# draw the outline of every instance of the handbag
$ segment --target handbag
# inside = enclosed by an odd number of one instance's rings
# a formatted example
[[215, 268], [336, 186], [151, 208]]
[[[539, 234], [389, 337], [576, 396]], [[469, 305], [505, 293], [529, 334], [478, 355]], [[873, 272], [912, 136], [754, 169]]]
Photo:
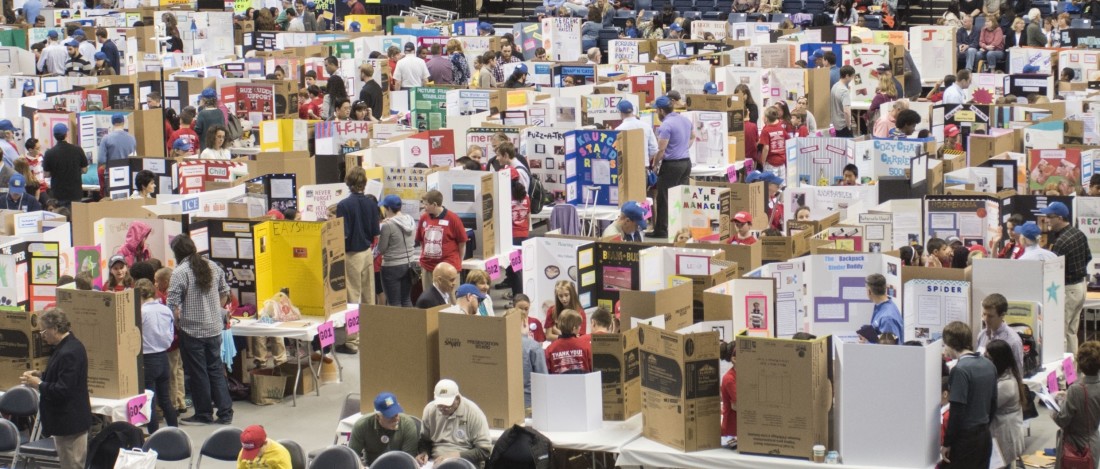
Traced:
[[[421, 283], [422, 269], [418, 262], [410, 262], [408, 265], [407, 276], [411, 284]], [[406, 257], [411, 260], [411, 256], [406, 237], [402, 234], [402, 239], [406, 249]]]
[[[1062, 454], [1060, 467], [1063, 469], [1094, 469], [1094, 461], [1090, 445], [1086, 444], [1083, 448], [1079, 448], [1063, 436], [1062, 447]], [[1091, 414], [1089, 408], [1089, 401], [1087, 387], [1083, 382], [1082, 387], [1084, 391], [1084, 404], [1087, 421], [1091, 421]]]
[[114, 469], [156, 469], [156, 465], [158, 454], [155, 450], [142, 451], [139, 447], [131, 450], [125, 449], [120, 449], [117, 458], [115, 462]]

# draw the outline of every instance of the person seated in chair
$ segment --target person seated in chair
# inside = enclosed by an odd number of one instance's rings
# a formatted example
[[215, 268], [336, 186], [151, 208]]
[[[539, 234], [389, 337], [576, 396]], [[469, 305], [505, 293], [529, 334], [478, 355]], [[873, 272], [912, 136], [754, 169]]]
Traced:
[[373, 465], [375, 460], [384, 453], [391, 451], [402, 451], [414, 457], [418, 454], [419, 438], [417, 424], [413, 417], [404, 413], [394, 394], [382, 391], [374, 400], [375, 412], [362, 416], [354, 425], [348, 446], [358, 454], [365, 464]]
[[259, 425], [253, 425], [244, 429], [241, 435], [241, 449], [237, 462], [237, 469], [292, 469], [290, 453], [284, 446], [273, 440], [268, 439], [265, 429]]

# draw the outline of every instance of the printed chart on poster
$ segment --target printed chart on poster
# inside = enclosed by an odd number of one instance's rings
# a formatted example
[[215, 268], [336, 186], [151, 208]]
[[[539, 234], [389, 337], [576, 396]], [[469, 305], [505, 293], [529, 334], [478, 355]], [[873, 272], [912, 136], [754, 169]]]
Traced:
[[943, 328], [950, 322], [958, 321], [970, 324], [970, 282], [917, 279], [904, 283], [903, 331], [906, 340], [919, 340], [925, 345], [942, 338]]

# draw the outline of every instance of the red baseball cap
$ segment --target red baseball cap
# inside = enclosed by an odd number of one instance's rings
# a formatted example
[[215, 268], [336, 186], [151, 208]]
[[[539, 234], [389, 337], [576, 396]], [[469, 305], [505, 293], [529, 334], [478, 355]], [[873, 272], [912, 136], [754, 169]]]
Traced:
[[262, 449], [267, 440], [267, 436], [263, 427], [259, 425], [253, 425], [245, 428], [241, 435], [242, 450], [240, 456], [244, 460], [252, 460], [256, 458]]
[[742, 211], [736, 213], [733, 218], [734, 221], [740, 223], [752, 223], [752, 216], [748, 212]]
[[945, 125], [944, 132], [945, 137], [953, 137], [959, 135], [960, 131], [958, 127], [953, 124]]

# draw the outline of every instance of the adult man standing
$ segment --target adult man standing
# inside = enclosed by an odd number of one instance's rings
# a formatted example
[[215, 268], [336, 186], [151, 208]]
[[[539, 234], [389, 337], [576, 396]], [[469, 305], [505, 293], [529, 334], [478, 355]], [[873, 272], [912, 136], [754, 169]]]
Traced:
[[43, 50], [36, 67], [45, 74], [50, 75], [64, 75], [66, 72], [66, 66], [69, 56], [65, 46], [60, 43], [59, 35], [56, 30], [52, 30], [47, 33], [47, 45]]
[[654, 230], [651, 236], [654, 240], [665, 241], [668, 237], [667, 227], [669, 211], [668, 204], [668, 189], [680, 186], [688, 183], [691, 169], [691, 162], [689, 158], [689, 149], [694, 140], [693, 126], [691, 120], [674, 111], [671, 100], [665, 95], [654, 100], [654, 106], [662, 123], [657, 132], [658, 150], [653, 159], [652, 165], [657, 176], [656, 187], [656, 201], [655, 205], [656, 219]]
[[72, 77], [79, 77], [92, 75], [94, 70], [94, 66], [90, 57], [84, 57], [79, 50], [80, 44], [76, 39], [71, 39], [66, 44], [66, 48], [68, 56], [65, 66], [65, 75]]
[[1056, 258], [1058, 256], [1048, 250], [1041, 247], [1038, 243], [1039, 238], [1041, 234], [1041, 230], [1035, 222], [1030, 221], [1013, 228], [1013, 233], [1019, 236], [1020, 243], [1023, 248], [1023, 253], [1016, 259], [1025, 260], [1047, 260]]
[[43, 3], [39, 0], [27, 0], [22, 6], [24, 20], [28, 24], [34, 24], [43, 7]]
[[893, 333], [900, 344], [904, 342], [901, 312], [897, 306], [887, 294], [887, 285], [886, 278], [880, 274], [871, 274], [865, 278], [868, 297], [874, 304], [871, 325], [881, 333]]
[[407, 43], [404, 48], [405, 52], [404, 57], [397, 61], [396, 67], [394, 71], [394, 79], [399, 89], [410, 89], [424, 86], [426, 81], [430, 80], [430, 73], [425, 61], [416, 56], [415, 51], [415, 46], [411, 43]]
[[[347, 281], [349, 302], [363, 305], [371, 304], [374, 287], [369, 281], [370, 273], [374, 266], [369, 250], [376, 237], [380, 234], [380, 212], [375, 198], [364, 194], [367, 179], [363, 167], [353, 166], [344, 178], [351, 195], [337, 203], [336, 214], [344, 219], [345, 247], [347, 259]], [[358, 352], [358, 334], [347, 336], [345, 343], [336, 347], [336, 352], [353, 354]]]
[[107, 135], [103, 137], [98, 148], [99, 157], [98, 176], [102, 194], [106, 194], [106, 169], [110, 160], [123, 160], [136, 153], [136, 139], [125, 130], [125, 114], [117, 113], [111, 116], [112, 129]]
[[635, 129], [642, 129], [646, 144], [645, 163], [646, 167], [649, 167], [651, 158], [659, 151], [658, 143], [654, 132], [651, 125], [641, 122], [634, 114], [635, 109], [632, 103], [625, 99], [621, 99], [617, 105], [622, 120], [620, 124], [615, 130], [620, 131]]
[[430, 190], [420, 199], [423, 212], [420, 218], [415, 237], [416, 243], [422, 245], [422, 250], [419, 261], [422, 268], [422, 283], [426, 292], [432, 284], [432, 275], [438, 264], [445, 262], [453, 266], [460, 266], [468, 237], [462, 221], [457, 215], [443, 207], [443, 194], [437, 190]]
[[419, 436], [414, 418], [405, 414], [395, 395], [389, 392], [381, 392], [374, 400], [375, 412], [363, 416], [357, 420], [353, 427], [348, 446], [359, 455], [366, 464], [371, 465], [382, 454], [391, 451], [401, 451], [415, 457], [418, 453]]
[[992, 438], [989, 426], [991, 418], [997, 407], [997, 375], [995, 365], [980, 354], [971, 350], [973, 339], [970, 327], [962, 322], [954, 321], [945, 326], [943, 333], [944, 357], [949, 360], [958, 359], [949, 376], [949, 395], [950, 411], [940, 450], [944, 468], [988, 468], [992, 449]]
[[944, 91], [942, 102], [944, 104], [965, 104], [969, 99], [966, 94], [966, 90], [969, 86], [971, 78], [971, 72], [966, 69], [960, 69], [956, 75], [956, 81]]
[[480, 408], [473, 402], [460, 395], [458, 385], [453, 380], [443, 379], [438, 382], [434, 391], [435, 400], [426, 406], [423, 413], [420, 449], [417, 459], [422, 465], [432, 459], [436, 466], [447, 459], [462, 458], [478, 465], [487, 460], [492, 447], [486, 416]]
[[1017, 365], [1022, 375], [1026, 371], [1023, 367], [1023, 344], [1018, 333], [1003, 320], [1008, 308], [1008, 301], [1002, 294], [994, 293], [984, 298], [981, 304], [982, 308], [982, 316], [985, 326], [980, 332], [977, 343], [977, 350], [982, 353], [992, 340], [1002, 340], [1010, 346]]
[[121, 68], [119, 51], [114, 42], [108, 39], [107, 29], [100, 27], [95, 31], [96, 40], [100, 45], [100, 52], [103, 52], [107, 57], [107, 62], [114, 71], [115, 76], [116, 75], [120, 74], [120, 66]]
[[1077, 334], [1087, 288], [1087, 266], [1092, 258], [1087, 239], [1079, 229], [1071, 225], [1070, 212], [1066, 205], [1060, 202], [1054, 202], [1040, 211], [1040, 215], [1045, 217], [1050, 228], [1049, 236], [1052, 238], [1050, 250], [1056, 255], [1065, 257], [1065, 340], [1067, 353], [1076, 353], [1078, 346]]
[[830, 79], [830, 89], [840, 80], [840, 67], [836, 66], [837, 60], [836, 56], [833, 51], [829, 50], [823, 53], [822, 60], [824, 61], [825, 67], [829, 69]]
[[181, 423], [201, 425], [215, 423], [213, 406], [217, 406], [217, 424], [227, 425], [232, 423], [233, 415], [232, 400], [229, 394], [221, 355], [222, 333], [226, 325], [226, 313], [224, 306], [229, 300], [229, 289], [223, 270], [211, 261], [199, 255], [195, 245], [188, 235], [177, 235], [169, 245], [178, 263], [169, 282], [166, 305], [177, 315], [180, 332], [180, 350], [185, 370], [188, 376], [195, 412], [193, 416], [180, 419]]
[[88, 444], [88, 431], [91, 425], [90, 398], [88, 388], [88, 361], [85, 347], [71, 332], [71, 325], [64, 312], [56, 308], [50, 308], [39, 316], [41, 338], [47, 343], [55, 347], [44, 373], [35, 370], [24, 372], [21, 378], [22, 384], [38, 390], [40, 398], [39, 406], [43, 435], [53, 437], [62, 469], [76, 469], [85, 467], [85, 463]]
[[92, 59], [97, 51], [97, 48], [94, 42], [88, 40], [83, 29], [78, 28], [72, 31], [72, 39], [78, 42], [78, 48], [80, 52], [80, 55], [87, 59]]
[[53, 130], [54, 137], [57, 142], [55, 146], [45, 152], [43, 164], [44, 176], [51, 178], [51, 190], [53, 198], [58, 200], [63, 206], [69, 206], [74, 201], [80, 201], [83, 194], [81, 179], [81, 175], [86, 172], [89, 164], [83, 149], [66, 141], [68, 130], [67, 124], [59, 123], [54, 125]]
[[440, 306], [451, 304], [452, 294], [459, 278], [457, 269], [448, 262], [440, 262], [435, 268], [434, 274], [432, 278], [432, 284], [426, 288], [417, 300], [415, 307], [422, 309], [428, 309]]
[[441, 44], [433, 44], [430, 49], [432, 57], [427, 63], [426, 66], [429, 71], [430, 80], [435, 84], [453, 84], [453, 67], [450, 57], [442, 53]]
[[830, 104], [831, 116], [831, 124], [835, 132], [836, 137], [853, 137], [851, 103], [849, 84], [852, 80], [855, 74], [854, 68], [848, 64], [839, 69], [839, 80], [831, 87], [831, 100]]

